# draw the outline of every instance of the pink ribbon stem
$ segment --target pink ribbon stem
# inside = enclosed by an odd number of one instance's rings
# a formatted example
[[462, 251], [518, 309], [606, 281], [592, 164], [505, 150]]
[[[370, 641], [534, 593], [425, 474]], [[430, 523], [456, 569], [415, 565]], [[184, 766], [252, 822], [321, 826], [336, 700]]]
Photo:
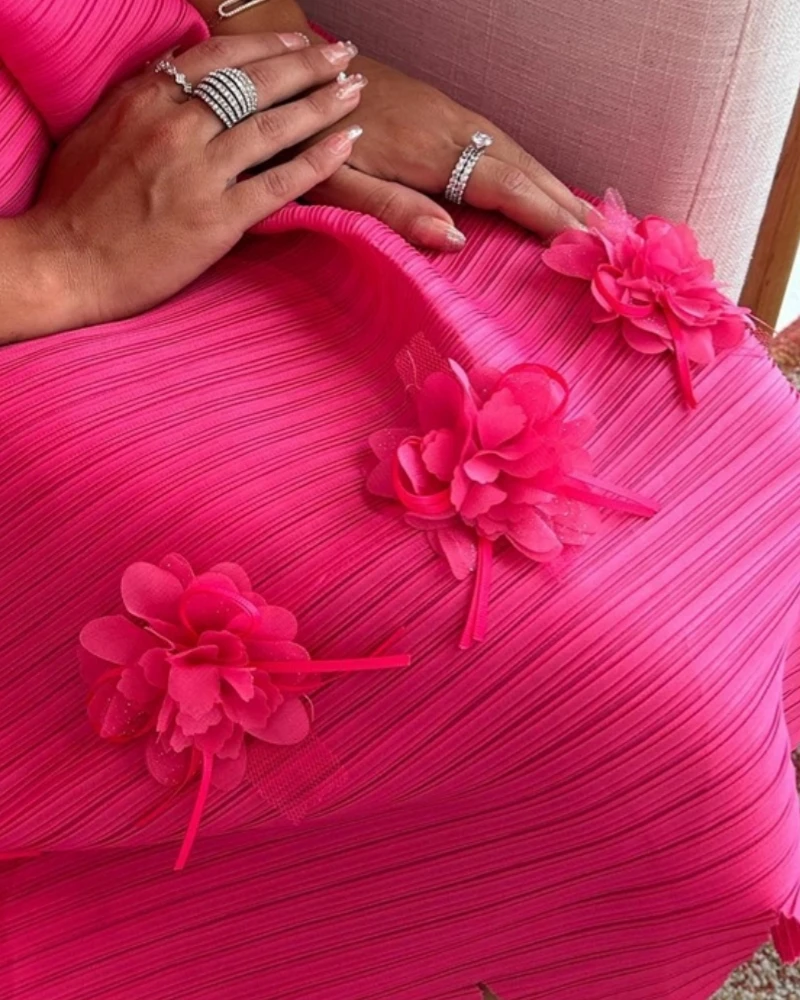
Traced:
[[493, 545], [489, 539], [480, 536], [478, 540], [477, 553], [477, 562], [472, 597], [466, 624], [459, 643], [459, 648], [466, 651], [474, 641], [481, 641], [485, 640], [488, 624], [488, 616], [492, 569]]
[[686, 347], [686, 337], [684, 329], [669, 309], [664, 309], [668, 327], [673, 339], [679, 383], [686, 403], [692, 408], [696, 408], [698, 404], [694, 392], [690, 367]]
[[653, 516], [661, 509], [656, 502], [646, 496], [608, 484], [597, 478], [587, 475], [567, 476], [555, 487], [557, 492], [565, 496], [597, 506], [645, 517]]
[[199, 829], [205, 805], [209, 792], [211, 783], [213, 763], [213, 755], [204, 752], [202, 762], [202, 768], [200, 785], [189, 823], [174, 869], [176, 871], [182, 871], [186, 864]]
[[335, 673], [404, 668], [409, 666], [411, 661], [410, 654], [397, 654], [364, 658], [320, 660], [262, 661], [251, 663], [253, 668], [279, 674], [310, 674]]

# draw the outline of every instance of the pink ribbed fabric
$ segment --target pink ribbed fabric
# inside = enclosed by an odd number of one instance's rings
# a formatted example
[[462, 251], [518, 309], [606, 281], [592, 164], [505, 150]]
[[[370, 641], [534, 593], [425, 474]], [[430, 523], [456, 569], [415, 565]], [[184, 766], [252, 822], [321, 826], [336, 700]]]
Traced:
[[[1, 352], [3, 692], [0, 734], [0, 853], [44, 853], [2, 871], [0, 995], [11, 1000], [264, 1000], [471, 1000], [484, 980], [504, 999], [705, 1000], [732, 967], [765, 939], [779, 912], [798, 916], [800, 834], [786, 711], [800, 718], [797, 631], [800, 602], [800, 402], [755, 341], [697, 375], [698, 412], [683, 407], [669, 361], [637, 354], [591, 327], [589, 291], [545, 268], [533, 238], [486, 215], [459, 214], [469, 246], [457, 257], [425, 258], [373, 220], [328, 208], [292, 206], [190, 288], [143, 317], [3, 348]], [[156, 561], [175, 550], [201, 569], [232, 559], [246, 567], [259, 593], [298, 614], [303, 645], [326, 658], [360, 655], [403, 626], [415, 662], [405, 671], [345, 676], [316, 696], [316, 731], [348, 775], [297, 827], [282, 819], [248, 788], [211, 794], [191, 866], [178, 877], [170, 871], [192, 807], [191, 789], [148, 825], [138, 821], [164, 797], [145, 769], [140, 745], [112, 746], [98, 739], [88, 724], [76, 657], [78, 634], [88, 620], [120, 611], [119, 577], [133, 560]], [[560, 370], [572, 387], [573, 413], [593, 412], [600, 426], [590, 444], [598, 476], [659, 499], [662, 511], [649, 520], [604, 513], [603, 532], [556, 577], [505, 549], [495, 562], [489, 639], [462, 654], [456, 648], [470, 594], [425, 543], [363, 489], [370, 433], [397, 424], [405, 403], [393, 357], [418, 331], [462, 364], [539, 362]], [[49, 141], [84, 115], [121, 57], [145, 59], [202, 29], [175, 0], [32, 2], [0, 5], [0, 53], [4, 61], [0, 201], [10, 213], [24, 205]]]

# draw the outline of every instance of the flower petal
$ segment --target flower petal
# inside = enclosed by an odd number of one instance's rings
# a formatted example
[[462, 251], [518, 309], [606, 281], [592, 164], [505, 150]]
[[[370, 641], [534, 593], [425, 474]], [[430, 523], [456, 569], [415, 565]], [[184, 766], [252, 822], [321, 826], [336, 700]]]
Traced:
[[710, 364], [716, 357], [712, 330], [708, 328], [703, 329], [687, 328], [686, 347], [687, 355], [691, 361], [700, 364]]
[[506, 493], [498, 487], [492, 484], [471, 484], [467, 492], [460, 509], [461, 516], [470, 521], [486, 513], [494, 506], [506, 500]]
[[187, 667], [176, 665], [170, 671], [168, 690], [169, 694], [178, 705], [181, 712], [196, 718], [201, 718], [211, 711], [219, 698], [220, 690], [219, 672], [216, 666], [199, 666]]
[[252, 699], [254, 692], [253, 670], [248, 668], [240, 667], [226, 667], [222, 668], [220, 672], [222, 681], [230, 686], [235, 692], [239, 698], [246, 702]]
[[194, 579], [194, 573], [190, 564], [184, 557], [176, 553], [170, 553], [160, 561], [160, 567], [175, 576], [184, 588]]
[[198, 750], [204, 753], [215, 755], [224, 747], [234, 733], [234, 723], [224, 716], [219, 723], [205, 732], [194, 737], [193, 744]]
[[213, 764], [211, 784], [222, 791], [231, 791], [238, 787], [244, 779], [247, 766], [247, 752], [246, 745], [242, 744], [240, 751], [236, 756], [230, 758], [216, 757]]
[[629, 346], [635, 350], [645, 354], [657, 354], [668, 350], [668, 343], [658, 335], [647, 331], [627, 320], [623, 320], [621, 327], [622, 334]]
[[461, 452], [461, 445], [454, 431], [447, 428], [428, 432], [421, 443], [421, 459], [427, 470], [443, 482], [450, 482]]
[[166, 692], [169, 678], [169, 666], [168, 655], [165, 649], [159, 648], [147, 651], [140, 659], [140, 664], [144, 672], [144, 676], [149, 684], [160, 691]]
[[254, 689], [253, 697], [245, 702], [234, 693], [229, 691], [222, 691], [222, 702], [226, 715], [231, 721], [241, 726], [247, 733], [257, 733], [263, 730], [268, 724], [272, 711], [267, 694], [260, 686]]
[[241, 593], [246, 594], [253, 590], [249, 577], [244, 569], [238, 564], [231, 562], [223, 562], [211, 567], [210, 572], [227, 576]]
[[464, 580], [475, 570], [477, 556], [477, 548], [473, 533], [465, 531], [462, 526], [445, 529], [441, 529], [431, 536], [435, 538], [442, 555], [446, 558], [452, 573], [457, 580]]
[[282, 745], [289, 745], [301, 742], [308, 734], [310, 730], [310, 717], [303, 701], [297, 697], [286, 700], [282, 706], [271, 716], [266, 726], [257, 733], [252, 734], [264, 742]]
[[264, 605], [259, 608], [260, 616], [260, 623], [258, 627], [248, 638], [248, 643], [252, 638], [261, 641], [265, 640], [276, 641], [290, 641], [295, 639], [298, 629], [297, 619], [289, 610], [279, 606], [271, 605]]
[[597, 267], [608, 262], [608, 256], [601, 240], [591, 234], [575, 230], [569, 230], [553, 239], [550, 247], [542, 253], [541, 259], [547, 266], [564, 275], [591, 281]]
[[483, 448], [489, 450], [497, 449], [511, 440], [525, 427], [527, 417], [524, 409], [518, 404], [514, 394], [509, 388], [503, 388], [493, 394], [487, 401], [479, 412], [476, 420], [478, 434]]
[[179, 603], [185, 589], [176, 576], [158, 566], [144, 562], [137, 562], [127, 568], [122, 577], [121, 589], [123, 601], [128, 612], [137, 617], [147, 620], [151, 618], [171, 622], [178, 620]]
[[175, 719], [175, 726], [187, 737], [192, 737], [207, 733], [221, 722], [223, 718], [223, 712], [219, 706], [214, 706], [209, 712], [197, 717], [179, 711]]
[[161, 646], [158, 640], [144, 629], [123, 616], [117, 615], [92, 620], [82, 629], [79, 639], [81, 646], [94, 656], [111, 664], [128, 665], [136, 663], [143, 654], [152, 648]]
[[158, 733], [154, 733], [149, 736], [145, 748], [145, 759], [150, 774], [159, 784], [170, 787], [176, 787], [181, 785], [188, 779], [192, 761], [192, 754], [188, 749], [180, 753], [173, 751], [162, 737]]
[[144, 670], [140, 664], [124, 668], [117, 684], [118, 691], [134, 705], [145, 707], [159, 696], [160, 692], [147, 681]]
[[458, 427], [463, 420], [465, 405], [465, 392], [453, 374], [446, 372], [434, 372], [426, 380], [418, 395], [417, 406], [419, 419], [423, 434], [436, 429]]

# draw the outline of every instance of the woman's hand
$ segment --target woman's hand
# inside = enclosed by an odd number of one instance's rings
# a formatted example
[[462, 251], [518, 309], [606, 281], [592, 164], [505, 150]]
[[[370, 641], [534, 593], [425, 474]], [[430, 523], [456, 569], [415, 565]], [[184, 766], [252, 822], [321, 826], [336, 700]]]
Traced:
[[[228, 130], [204, 102], [186, 96], [173, 80], [150, 70], [111, 93], [89, 119], [65, 141], [52, 158], [38, 203], [26, 214], [9, 222], [14, 228], [10, 244], [21, 258], [35, 261], [49, 296], [58, 299], [58, 311], [37, 322], [26, 309], [15, 318], [8, 274], [2, 283], [5, 313], [0, 322], [0, 337], [9, 340], [138, 314], [177, 292], [225, 254], [251, 226], [328, 178], [345, 163], [360, 132], [356, 127], [339, 130], [290, 159], [237, 182], [240, 174], [334, 125], [360, 103], [360, 83], [342, 86], [335, 77], [349, 65], [354, 53], [347, 45], [312, 47], [299, 35], [264, 34], [211, 39], [173, 59], [175, 64], [193, 84], [221, 66], [243, 67], [256, 85], [260, 112]], [[283, 104], [302, 92], [308, 96]]]
[[459, 156], [477, 130], [493, 135], [494, 142], [478, 163], [467, 186], [464, 202], [480, 209], [497, 211], [546, 239], [567, 228], [582, 226], [588, 206], [503, 132], [480, 115], [468, 111], [431, 86], [373, 60], [357, 58], [352, 65], [369, 78], [370, 85], [358, 110], [359, 123], [364, 125], [366, 135], [347, 164], [311, 192], [310, 199], [372, 214], [414, 243], [438, 250], [459, 250], [465, 240], [455, 227], [449, 212], [426, 195], [442, 195]]
[[[365, 135], [346, 166], [312, 192], [309, 199], [375, 215], [412, 242], [437, 250], [459, 250], [465, 240], [455, 227], [450, 213], [428, 195], [441, 198], [460, 155], [478, 129], [492, 135], [495, 141], [481, 159], [467, 186], [465, 202], [478, 208], [498, 211], [544, 238], [583, 224], [588, 207], [522, 148], [486, 119], [465, 109], [434, 88], [374, 60], [358, 57], [350, 66], [371, 81], [358, 110], [358, 121], [365, 127]], [[303, 31], [317, 40], [297, 0], [269, 0], [215, 24], [213, 31], [225, 35], [262, 29]], [[213, 20], [220, 0], [190, 0], [206, 19]]]

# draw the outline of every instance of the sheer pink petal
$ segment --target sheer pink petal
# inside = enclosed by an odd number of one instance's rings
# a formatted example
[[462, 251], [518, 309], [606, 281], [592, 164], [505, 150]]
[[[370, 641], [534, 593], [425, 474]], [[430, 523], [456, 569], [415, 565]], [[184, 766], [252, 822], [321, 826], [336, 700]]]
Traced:
[[223, 718], [218, 724], [202, 734], [193, 737], [193, 745], [203, 753], [215, 755], [224, 747], [234, 732], [234, 724], [229, 718]]
[[310, 717], [303, 701], [297, 697], [286, 701], [270, 718], [267, 725], [260, 732], [252, 734], [265, 742], [282, 745], [289, 745], [299, 743], [308, 735], [310, 728]]
[[420, 424], [423, 432], [448, 427], [453, 428], [457, 426], [462, 418], [465, 404], [464, 391], [453, 374], [446, 372], [435, 372], [427, 378], [417, 400], [417, 406]]
[[542, 261], [554, 270], [564, 275], [591, 281], [596, 268], [608, 260], [603, 243], [593, 235], [575, 230], [569, 230], [554, 239], [550, 247], [542, 253]]
[[253, 669], [226, 666], [220, 670], [222, 681], [230, 686], [239, 698], [246, 702], [251, 700], [254, 695]]
[[193, 716], [179, 711], [175, 719], [175, 724], [185, 736], [195, 736], [206, 733], [221, 722], [223, 718], [223, 712], [220, 706], [214, 706], [210, 711], [201, 716]]
[[149, 684], [163, 692], [167, 689], [169, 674], [169, 663], [166, 649], [157, 648], [147, 651], [140, 659], [140, 664], [144, 672], [145, 677]]
[[176, 787], [182, 785], [189, 775], [192, 756], [188, 750], [178, 753], [172, 750], [165, 741], [156, 732], [149, 736], [145, 748], [145, 758], [148, 769], [151, 775], [159, 784], [170, 787]]
[[449, 482], [460, 456], [461, 444], [454, 432], [449, 429], [433, 430], [424, 436], [421, 448], [421, 458], [427, 470], [443, 482]]
[[251, 636], [259, 641], [269, 640], [274, 641], [290, 641], [295, 639], [298, 629], [297, 619], [291, 611], [282, 607], [273, 605], [265, 605], [260, 608], [260, 623], [258, 628]]
[[245, 735], [243, 730], [240, 726], [234, 725], [233, 731], [228, 739], [220, 749], [217, 754], [218, 758], [228, 759], [232, 759], [238, 756], [243, 751], [245, 743]]
[[231, 562], [225, 562], [214, 565], [209, 572], [223, 575], [229, 578], [241, 593], [246, 594], [253, 590], [249, 577], [243, 568], [238, 564]]
[[498, 477], [501, 470], [501, 463], [496, 455], [484, 452], [479, 452], [463, 464], [463, 470], [472, 482], [479, 484], [493, 483]]
[[462, 528], [457, 527], [448, 529], [440, 529], [435, 535], [440, 551], [447, 561], [451, 571], [457, 580], [464, 580], [474, 571], [476, 564], [477, 550], [474, 533], [466, 531]]
[[413, 492], [419, 495], [424, 495], [435, 489], [434, 482], [423, 461], [420, 451], [420, 444], [416, 441], [405, 441], [398, 449], [397, 455], [400, 466], [407, 477]]
[[101, 738], [116, 740], [131, 739], [141, 734], [142, 730], [148, 725], [153, 713], [132, 703], [116, 690], [116, 683], [112, 681], [96, 689], [88, 704], [87, 713], [92, 726]]
[[184, 588], [176, 576], [158, 566], [144, 562], [138, 562], [127, 568], [122, 577], [121, 589], [123, 601], [128, 612], [137, 617], [147, 620], [151, 618], [167, 621], [177, 621], [179, 604]]
[[689, 359], [699, 364], [707, 364], [713, 361], [716, 356], [714, 346], [713, 333], [711, 329], [692, 329], [686, 339], [686, 349]]
[[713, 336], [714, 344], [717, 350], [724, 350], [739, 346], [744, 340], [747, 327], [747, 320], [746, 315], [733, 315], [722, 317], [715, 326], [713, 330]]
[[236, 667], [245, 665], [248, 661], [247, 650], [241, 638], [227, 631], [218, 631], [210, 630], [202, 633], [198, 639], [198, 645], [211, 645], [216, 651], [215, 662]]
[[657, 335], [646, 331], [628, 321], [623, 321], [621, 328], [623, 336], [630, 347], [644, 354], [657, 354], [669, 349], [666, 341]]
[[189, 667], [173, 666], [170, 674], [168, 687], [169, 695], [178, 703], [181, 712], [198, 718], [205, 716], [213, 708], [219, 697], [220, 690], [218, 669], [213, 666], [204, 667], [200, 666]]
[[219, 756], [215, 758], [212, 775], [212, 785], [223, 791], [230, 791], [236, 789], [241, 783], [244, 778], [247, 767], [247, 749], [243, 743], [237, 756], [230, 758], [223, 758]]
[[533, 552], [539, 554], [557, 551], [561, 548], [561, 544], [553, 528], [534, 509], [529, 509], [525, 517], [509, 527], [507, 534], [510, 542], [525, 552]]
[[268, 723], [271, 713], [268, 697], [263, 689], [255, 687], [252, 699], [246, 702], [231, 692], [224, 691], [222, 695], [222, 701], [225, 712], [229, 719], [243, 728], [246, 732], [255, 733], [262, 731]]
[[119, 693], [135, 705], [142, 707], [147, 705], [159, 696], [159, 691], [147, 681], [143, 668], [139, 665], [124, 668], [119, 679], [117, 687]]
[[483, 448], [490, 450], [499, 448], [515, 437], [524, 428], [527, 419], [526, 412], [517, 402], [514, 394], [509, 388], [503, 388], [493, 394], [478, 413], [477, 420], [477, 430]]
[[160, 561], [160, 567], [175, 576], [184, 588], [194, 579], [194, 574], [190, 563], [182, 555], [175, 553], [170, 553]]
[[397, 499], [392, 474], [392, 462], [388, 460], [378, 463], [368, 475], [366, 485], [369, 492], [377, 496], [389, 499]]
[[469, 380], [477, 396], [482, 400], [486, 400], [495, 390], [498, 384], [503, 376], [501, 370], [488, 366], [481, 366], [480, 365], [471, 369], [469, 373]]
[[398, 447], [405, 439], [414, 435], [415, 430], [404, 428], [390, 428], [380, 430], [371, 434], [368, 440], [369, 445], [376, 457], [381, 461], [391, 461]]
[[495, 505], [502, 502], [506, 497], [505, 491], [492, 484], [471, 484], [460, 510], [461, 516], [468, 520], [474, 519], [481, 515], [486, 513]]
[[135, 663], [146, 651], [161, 645], [155, 637], [123, 616], [111, 616], [92, 620], [82, 629], [79, 639], [81, 646], [94, 656], [111, 664], [126, 665]]
[[166, 733], [173, 721], [177, 708], [176, 704], [172, 698], [167, 695], [163, 698], [156, 723], [156, 729], [158, 733]]

